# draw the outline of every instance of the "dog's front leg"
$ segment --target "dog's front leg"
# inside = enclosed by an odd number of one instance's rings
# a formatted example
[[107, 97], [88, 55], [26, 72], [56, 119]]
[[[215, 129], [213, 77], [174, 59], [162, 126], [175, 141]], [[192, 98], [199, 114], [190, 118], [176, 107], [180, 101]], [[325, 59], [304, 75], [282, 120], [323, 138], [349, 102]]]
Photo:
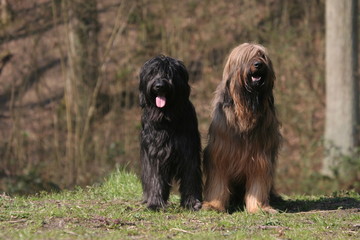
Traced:
[[146, 150], [141, 150], [141, 165], [142, 167], [141, 176], [143, 192], [143, 203], [147, 204], [148, 208], [155, 210], [165, 207], [167, 201], [169, 197], [170, 189], [170, 183], [169, 174], [165, 171], [160, 168], [158, 159], [149, 155]]
[[228, 187], [229, 183], [227, 178], [226, 176], [222, 176], [216, 171], [212, 170], [212, 172], [209, 172], [207, 177], [205, 186], [204, 199], [203, 208], [206, 209], [211, 209], [216, 210], [224, 213], [228, 205], [230, 197], [230, 193]]
[[246, 189], [245, 199], [246, 209], [249, 213], [255, 213], [259, 211], [262, 211], [270, 213], [276, 213], [277, 211], [270, 206], [269, 203], [269, 198], [271, 187], [271, 182], [272, 184], [271, 178], [267, 178], [263, 176], [252, 176], [251, 178], [247, 180]]
[[202, 205], [201, 200], [202, 202], [202, 176], [200, 166], [200, 160], [194, 162], [188, 165], [182, 173], [180, 183], [181, 202], [181, 206], [196, 211], [200, 210]]
[[171, 187], [169, 174], [165, 171], [161, 169], [161, 167], [157, 164], [155, 164], [149, 168], [149, 178], [147, 182], [146, 183], [148, 191], [147, 194], [148, 198], [147, 199], [147, 206], [148, 208], [153, 210], [157, 210], [166, 206], [167, 201], [169, 197]]

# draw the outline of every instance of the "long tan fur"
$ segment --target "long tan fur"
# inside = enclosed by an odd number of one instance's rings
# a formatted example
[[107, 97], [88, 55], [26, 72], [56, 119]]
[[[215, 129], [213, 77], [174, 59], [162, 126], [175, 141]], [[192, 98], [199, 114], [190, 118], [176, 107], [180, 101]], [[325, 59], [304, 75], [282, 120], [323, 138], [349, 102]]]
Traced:
[[[273, 188], [275, 164], [281, 137], [279, 130], [279, 122], [276, 116], [274, 105], [273, 90], [275, 76], [271, 61], [264, 46], [256, 44], [244, 43], [233, 49], [228, 58], [224, 69], [222, 81], [217, 88], [214, 101], [212, 120], [209, 130], [209, 136], [208, 145], [204, 152], [204, 161], [206, 180], [203, 207], [224, 211], [228, 208], [230, 199], [234, 195], [244, 191], [243, 196], [247, 211], [252, 213], [261, 210], [271, 212], [276, 211], [269, 206], [269, 195]], [[260, 83], [254, 83], [252, 76], [258, 74], [262, 77]], [[261, 61], [261, 69], [254, 67]]]

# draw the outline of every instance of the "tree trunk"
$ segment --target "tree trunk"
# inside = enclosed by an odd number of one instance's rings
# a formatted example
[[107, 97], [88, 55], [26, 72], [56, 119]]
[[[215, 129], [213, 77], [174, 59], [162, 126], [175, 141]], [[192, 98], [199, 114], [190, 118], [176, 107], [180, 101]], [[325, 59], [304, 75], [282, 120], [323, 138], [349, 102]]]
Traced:
[[13, 18], [13, 12], [10, 5], [7, 0], [1, 0], [0, 2], [1, 16], [0, 18], [1, 24], [5, 24], [4, 25], [10, 22]]
[[358, 144], [357, 128], [359, 127], [359, 93], [357, 75], [357, 58], [358, 54], [357, 49], [357, 0], [327, 0], [326, 3], [326, 112], [325, 135], [325, 155], [322, 172], [328, 176], [333, 176], [337, 172], [341, 175], [343, 171], [341, 162], [347, 157], [353, 157], [355, 149]]
[[86, 127], [91, 120], [92, 115], [89, 113], [93, 107], [92, 97], [98, 80], [99, 71], [98, 48], [98, 42], [97, 38], [99, 29], [97, 14], [96, 0], [66, 0], [64, 8], [67, 15], [67, 55], [68, 59], [67, 70], [67, 79], [65, 85], [65, 95], [67, 110], [67, 127], [68, 131], [67, 146], [67, 158], [70, 163], [70, 169], [73, 173], [74, 178], [73, 185], [79, 182], [77, 178], [83, 171], [87, 160], [91, 152], [84, 149], [91, 148], [91, 142], [89, 142], [89, 128]]

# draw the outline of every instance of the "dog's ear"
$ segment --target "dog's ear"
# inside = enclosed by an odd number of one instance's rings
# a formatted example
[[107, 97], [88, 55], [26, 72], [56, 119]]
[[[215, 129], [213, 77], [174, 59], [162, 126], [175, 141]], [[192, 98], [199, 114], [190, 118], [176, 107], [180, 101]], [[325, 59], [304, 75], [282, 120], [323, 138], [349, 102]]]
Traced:
[[183, 62], [182, 61], [178, 61], [179, 71], [180, 74], [183, 79], [187, 84], [189, 80], [189, 75], [187, 70]]
[[149, 61], [145, 63], [140, 72], [139, 80], [139, 103], [141, 108], [144, 108], [146, 105], [146, 98], [145, 94], [146, 90], [146, 84], [147, 86], [146, 79], [147, 79], [149, 74], [150, 74], [148, 69], [147, 66], [149, 63]]
[[225, 107], [229, 107], [233, 105], [233, 100], [231, 96], [230, 89], [230, 85], [231, 77], [229, 77], [226, 82], [223, 94], [223, 106]]
[[144, 108], [146, 104], [146, 102], [144, 94], [141, 92], [139, 94], [139, 104], [141, 108]]
[[268, 99], [269, 108], [274, 112], [275, 112], [275, 110], [274, 97], [272, 93], [271, 93]]
[[183, 62], [178, 60], [176, 60], [174, 69], [176, 69], [176, 76], [173, 77], [178, 78], [178, 80], [176, 81], [179, 86], [179, 89], [181, 96], [187, 99], [189, 98], [191, 89], [188, 83], [189, 79], [189, 75], [187, 70]]
[[184, 96], [186, 96], [186, 98], [189, 98], [190, 96], [191, 89], [188, 83], [189, 79], [188, 71], [186, 70], [185, 65], [182, 71], [182, 77], [184, 81], [183, 85], [184, 84], [185, 85], [183, 89], [184, 91]]

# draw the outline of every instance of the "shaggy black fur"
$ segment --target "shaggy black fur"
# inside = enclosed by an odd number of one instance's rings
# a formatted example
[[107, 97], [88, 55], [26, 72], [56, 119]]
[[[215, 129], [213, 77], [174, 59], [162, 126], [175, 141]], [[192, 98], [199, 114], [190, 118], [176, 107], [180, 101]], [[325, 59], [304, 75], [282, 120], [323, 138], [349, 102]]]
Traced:
[[165, 207], [169, 196], [172, 180], [174, 179], [179, 182], [180, 186], [179, 190], [181, 195], [181, 206], [194, 210], [199, 210], [201, 207], [202, 195], [202, 179], [200, 155], [201, 150], [201, 146], [197, 120], [195, 109], [189, 99], [190, 91], [190, 87], [188, 84], [188, 72], [182, 62], [172, 58], [161, 55], [146, 62], [141, 70], [139, 90], [140, 104], [142, 111], [141, 150], [140, 154], [142, 169], [143, 202], [151, 209], [155, 210]]

